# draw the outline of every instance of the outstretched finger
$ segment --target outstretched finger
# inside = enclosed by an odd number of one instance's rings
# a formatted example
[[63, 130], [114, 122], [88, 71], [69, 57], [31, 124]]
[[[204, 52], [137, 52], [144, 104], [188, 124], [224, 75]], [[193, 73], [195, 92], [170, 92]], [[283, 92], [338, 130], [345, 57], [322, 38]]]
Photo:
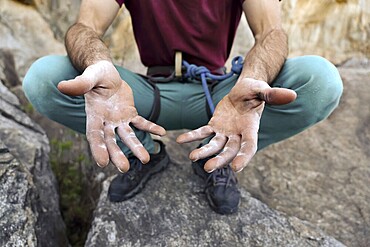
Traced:
[[117, 132], [122, 141], [133, 153], [143, 164], [145, 164], [149, 161], [150, 157], [148, 152], [137, 138], [134, 132], [130, 127], [129, 125], [122, 125], [117, 128]]
[[226, 144], [223, 151], [220, 154], [206, 162], [206, 163], [204, 167], [205, 171], [210, 172], [211, 172], [226, 165], [231, 162], [238, 153], [240, 149], [240, 143], [241, 139], [239, 135], [234, 135], [229, 137], [229, 139]]
[[95, 85], [95, 82], [93, 78], [83, 74], [71, 80], [62, 81], [58, 84], [57, 88], [63, 93], [67, 95], [73, 96], [77, 96], [82, 95], [86, 93], [92, 89]]
[[185, 143], [194, 141], [201, 140], [209, 136], [214, 133], [214, 132], [211, 126], [207, 125], [191, 131], [190, 131], [181, 135], [177, 137], [176, 142], [180, 143]]
[[200, 148], [194, 150], [190, 153], [189, 158], [194, 162], [200, 159], [204, 159], [205, 158], [213, 155], [221, 151], [222, 149], [225, 145], [227, 141], [227, 137], [224, 135], [220, 134], [216, 134], [215, 137], [213, 137], [209, 143], [205, 145]]
[[232, 169], [236, 172], [239, 172], [243, 170], [247, 165], [255, 154], [257, 150], [257, 138], [245, 139], [242, 138], [242, 141], [240, 150], [236, 156], [233, 160], [231, 164]]
[[92, 155], [98, 166], [103, 167], [107, 166], [109, 162], [109, 156], [106, 145], [105, 144], [103, 127], [104, 129], [103, 123], [99, 118], [92, 120], [88, 117], [87, 116], [86, 134], [87, 140], [89, 144]]
[[162, 127], [150, 121], [149, 121], [142, 117], [138, 115], [139, 116], [134, 117], [131, 122], [135, 127], [141, 130], [149, 132], [157, 135], [162, 136], [166, 134], [166, 130]]
[[114, 126], [110, 125], [106, 125], [104, 129], [105, 143], [106, 143], [109, 154], [110, 159], [115, 166], [116, 166], [119, 171], [123, 173], [128, 171], [129, 169], [129, 163], [127, 159], [119, 147], [116, 142], [115, 130]]
[[287, 104], [294, 101], [295, 100], [297, 96], [296, 92], [290, 89], [282, 88], [267, 88], [260, 91], [262, 92], [257, 95], [268, 104], [273, 105], [280, 105]]

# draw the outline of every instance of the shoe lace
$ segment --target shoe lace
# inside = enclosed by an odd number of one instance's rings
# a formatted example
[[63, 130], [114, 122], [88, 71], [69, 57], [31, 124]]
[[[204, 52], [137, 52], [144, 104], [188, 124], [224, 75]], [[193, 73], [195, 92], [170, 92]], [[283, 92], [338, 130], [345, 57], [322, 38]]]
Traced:
[[237, 179], [234, 173], [229, 165], [225, 166], [225, 167], [217, 169], [211, 173], [210, 174], [208, 177], [206, 182], [207, 186], [207, 187], [213, 185], [225, 185], [226, 187], [230, 185], [231, 183], [235, 184], [237, 183]]
[[127, 177], [133, 180], [138, 177], [139, 172], [142, 170], [142, 164], [140, 160], [138, 158], [134, 157], [131, 157], [127, 160], [129, 160], [130, 168], [128, 172], [126, 173]]

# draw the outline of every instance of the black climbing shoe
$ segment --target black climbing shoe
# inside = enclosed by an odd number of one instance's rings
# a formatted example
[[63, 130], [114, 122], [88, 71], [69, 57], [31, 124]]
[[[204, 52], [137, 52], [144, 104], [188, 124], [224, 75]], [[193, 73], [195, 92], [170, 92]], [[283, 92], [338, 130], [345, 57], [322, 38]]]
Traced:
[[108, 193], [109, 200], [113, 202], [120, 202], [131, 198], [137, 194], [141, 192], [147, 182], [151, 177], [153, 175], [160, 172], [165, 169], [168, 165], [170, 161], [165, 149], [165, 145], [161, 141], [157, 141], [160, 145], [160, 152], [157, 154], [150, 154], [150, 160], [147, 164], [143, 165], [140, 160], [135, 157], [129, 157], [130, 169], [126, 173], [118, 174], [112, 181], [109, 188]]
[[229, 165], [222, 168], [217, 169], [211, 173], [207, 173], [204, 169], [204, 164], [211, 158], [206, 158], [192, 163], [193, 171], [205, 181], [205, 190], [206, 198], [210, 206], [216, 213], [223, 214], [231, 214], [236, 212], [238, 208], [240, 200], [240, 193], [237, 187], [237, 180], [236, 176], [234, 172]]

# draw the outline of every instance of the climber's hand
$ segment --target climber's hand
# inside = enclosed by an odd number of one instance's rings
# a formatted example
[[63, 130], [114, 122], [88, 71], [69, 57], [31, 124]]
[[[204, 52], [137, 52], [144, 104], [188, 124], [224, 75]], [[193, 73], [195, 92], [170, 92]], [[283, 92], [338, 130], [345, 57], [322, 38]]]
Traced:
[[266, 82], [249, 78], [244, 78], [238, 82], [230, 92], [218, 103], [213, 116], [207, 125], [192, 131], [182, 134], [177, 138], [177, 142], [181, 143], [190, 142], [203, 139], [212, 135], [215, 135], [208, 144], [196, 149], [191, 152], [189, 158], [194, 161], [208, 157], [217, 154], [217, 156], [208, 160], [203, 168], [208, 172], [211, 172], [230, 163], [233, 170], [237, 172], [242, 170], [256, 153], [257, 149], [258, 131], [261, 117], [265, 103], [275, 105], [287, 104], [295, 100], [296, 94], [293, 90], [281, 88], [271, 88]]

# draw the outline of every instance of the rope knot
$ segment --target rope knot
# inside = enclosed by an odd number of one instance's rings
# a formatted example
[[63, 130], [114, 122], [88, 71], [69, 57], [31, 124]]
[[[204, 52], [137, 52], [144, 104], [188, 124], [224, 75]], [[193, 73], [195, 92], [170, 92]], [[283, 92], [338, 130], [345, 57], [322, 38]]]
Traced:
[[231, 71], [236, 74], [240, 74], [242, 70], [243, 66], [243, 58], [241, 56], [237, 56], [232, 59], [232, 64]]
[[213, 103], [211, 94], [209, 90], [207, 82], [207, 78], [216, 81], [221, 81], [231, 77], [235, 74], [240, 75], [241, 72], [243, 67], [243, 57], [239, 56], [232, 59], [232, 63], [231, 72], [228, 73], [223, 75], [214, 75], [204, 66], [197, 66], [193, 64], [189, 64], [189, 63], [183, 60], [182, 65], [186, 68], [186, 72], [184, 76], [185, 78], [196, 79], [201, 79], [202, 86], [211, 112], [213, 113], [215, 108]]
[[193, 64], [188, 64], [184, 66], [187, 68], [187, 73], [186, 71], [185, 77], [187, 77], [191, 79], [195, 79], [200, 78], [201, 74], [203, 74], [208, 75], [206, 74], [211, 72], [205, 67], [203, 66], [197, 66]]

